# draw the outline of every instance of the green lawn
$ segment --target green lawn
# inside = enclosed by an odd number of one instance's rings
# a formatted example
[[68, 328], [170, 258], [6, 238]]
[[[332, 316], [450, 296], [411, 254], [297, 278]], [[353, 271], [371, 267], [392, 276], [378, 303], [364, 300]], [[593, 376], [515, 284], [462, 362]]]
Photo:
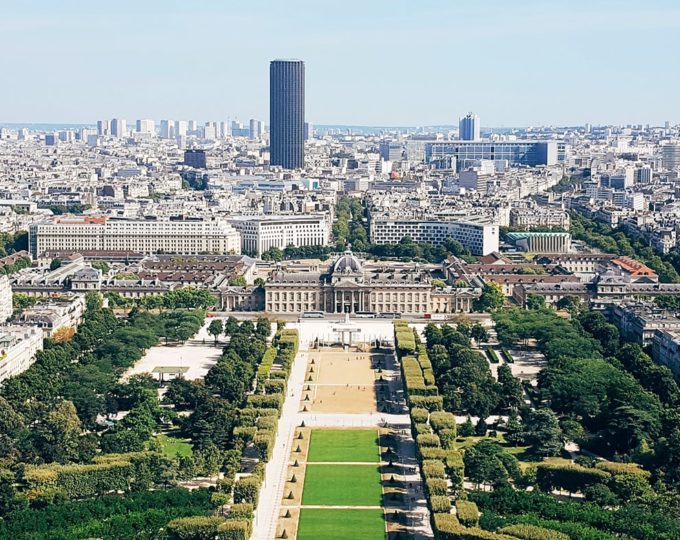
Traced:
[[156, 438], [160, 446], [163, 453], [171, 457], [180, 456], [188, 457], [192, 455], [192, 445], [185, 440], [163, 434], [159, 434]]
[[301, 510], [297, 540], [345, 540], [349, 539], [374, 540], [385, 540], [385, 528], [383, 510], [323, 509], [306, 509]]
[[308, 462], [372, 462], [377, 463], [379, 460], [378, 431], [370, 429], [349, 429], [345, 430], [339, 429], [316, 429], [311, 431], [311, 438]]
[[307, 463], [302, 501], [302, 505], [353, 506], [381, 506], [382, 500], [382, 493], [381, 480], [378, 467], [371, 465], [332, 465]]

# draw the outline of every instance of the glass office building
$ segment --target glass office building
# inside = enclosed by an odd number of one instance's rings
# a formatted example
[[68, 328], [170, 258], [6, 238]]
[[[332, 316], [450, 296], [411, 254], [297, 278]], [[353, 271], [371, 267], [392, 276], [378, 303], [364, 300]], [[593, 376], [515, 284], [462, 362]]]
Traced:
[[305, 69], [304, 62], [299, 60], [273, 60], [270, 65], [270, 142], [271, 164], [281, 166], [287, 169], [298, 169], [304, 167], [305, 80]]
[[464, 170], [479, 160], [506, 161], [511, 165], [544, 166], [557, 164], [558, 158], [558, 150], [556, 141], [429, 141], [424, 143], [425, 149], [425, 162], [434, 164], [452, 162], [451, 158], [455, 158], [458, 170]]

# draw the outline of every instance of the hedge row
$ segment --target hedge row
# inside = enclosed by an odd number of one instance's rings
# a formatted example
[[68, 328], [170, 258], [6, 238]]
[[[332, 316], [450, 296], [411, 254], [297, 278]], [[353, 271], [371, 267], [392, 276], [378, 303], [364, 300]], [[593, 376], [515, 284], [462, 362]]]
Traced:
[[561, 532], [537, 526], [525, 524], [517, 524], [504, 527], [498, 530], [498, 533], [507, 534], [522, 540], [570, 540], [570, 536]]
[[24, 479], [27, 485], [29, 499], [41, 498], [45, 494], [59, 492], [72, 499], [98, 496], [113, 491], [125, 491], [147, 489], [155, 485], [162, 485], [179, 472], [179, 461], [156, 452], [135, 452], [126, 454], [109, 454], [96, 457], [92, 464], [76, 464], [62, 465], [55, 463], [37, 466], [27, 465], [24, 472]]
[[248, 540], [252, 532], [252, 521], [248, 519], [233, 518], [231, 514], [227, 517], [211, 516], [194, 516], [176, 519], [167, 524], [167, 537], [171, 540], [210, 540], [214, 539], [221, 540]]
[[455, 515], [443, 513], [434, 514], [434, 525], [436, 538], [442, 540], [517, 540], [517, 538], [509, 535], [490, 532], [479, 528], [469, 528], [462, 525]]

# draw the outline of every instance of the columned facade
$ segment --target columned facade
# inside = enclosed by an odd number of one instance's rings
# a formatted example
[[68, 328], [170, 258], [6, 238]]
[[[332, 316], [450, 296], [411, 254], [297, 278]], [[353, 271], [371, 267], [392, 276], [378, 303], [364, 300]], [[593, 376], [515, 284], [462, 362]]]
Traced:
[[336, 260], [326, 273], [299, 272], [295, 273], [277, 272], [266, 285], [265, 310], [272, 313], [301, 313], [307, 311], [321, 311], [327, 313], [388, 312], [422, 316], [427, 313], [443, 313], [466, 312], [472, 310], [472, 303], [479, 295], [478, 288], [437, 290], [433, 289], [428, 273], [421, 271], [417, 264], [386, 268], [368, 269], [349, 251]]

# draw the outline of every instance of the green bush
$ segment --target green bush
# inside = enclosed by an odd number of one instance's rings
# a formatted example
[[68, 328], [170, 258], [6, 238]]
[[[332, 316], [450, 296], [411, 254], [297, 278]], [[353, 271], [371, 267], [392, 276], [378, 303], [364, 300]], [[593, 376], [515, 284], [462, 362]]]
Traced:
[[268, 377], [273, 364], [276, 358], [277, 352], [276, 348], [270, 346], [265, 352], [262, 358], [258, 367], [257, 374], [258, 380], [265, 379]]
[[456, 516], [461, 524], [467, 527], [473, 527], [478, 525], [479, 519], [479, 512], [477, 506], [474, 502], [463, 500], [458, 500], [456, 503]]
[[431, 459], [437, 459], [442, 461], [446, 459], [447, 454], [446, 450], [440, 447], [428, 447], [419, 447], [418, 449], [420, 456], [422, 460]]
[[449, 513], [451, 509], [451, 503], [450, 499], [446, 496], [440, 495], [434, 495], [430, 497], [430, 507], [433, 513]]
[[440, 431], [445, 429], [450, 430], [456, 430], [456, 419], [454, 415], [450, 412], [438, 411], [434, 411], [430, 416], [430, 423], [434, 430], [439, 434]]
[[431, 412], [436, 411], [441, 411], [443, 408], [443, 396], [415, 396], [409, 396], [409, 400], [412, 408], [418, 407], [424, 408]]
[[457, 435], [457, 429], [441, 429], [438, 433], [442, 447], [446, 449], [454, 449], [456, 441]]
[[445, 468], [443, 463], [439, 460], [424, 460], [422, 464], [422, 470], [424, 478], [446, 478]]
[[251, 476], [242, 478], [237, 481], [234, 486], [234, 503], [252, 503], [253, 505], [257, 504], [261, 482], [261, 478], [254, 476]]
[[416, 436], [416, 440], [418, 447], [440, 447], [440, 441], [438, 436], [433, 434], [420, 434]]
[[574, 464], [561, 464], [541, 463], [536, 466], [536, 482], [540, 490], [549, 493], [555, 489], [562, 489], [572, 493], [582, 491], [595, 484], [602, 483], [606, 483], [612, 476], [607, 472], [602, 470], [584, 467]]
[[411, 418], [414, 423], [426, 423], [428, 419], [429, 415], [429, 411], [426, 409], [418, 407], [413, 407], [410, 412], [411, 414]]
[[231, 502], [231, 493], [216, 492], [211, 493], [211, 504], [216, 508], [223, 506]]
[[434, 521], [435, 537], [439, 540], [518, 540], [514, 537], [495, 533], [477, 528], [467, 528], [462, 526], [455, 515], [442, 513], [434, 514]]
[[233, 436], [235, 440], [241, 442], [245, 445], [248, 445], [254, 438], [257, 431], [257, 427], [252, 427], [236, 426], [233, 431]]
[[522, 540], [570, 540], [570, 536], [560, 532], [532, 525], [524, 524], [516, 524], [501, 528], [497, 532], [510, 535]]
[[263, 388], [266, 394], [285, 394], [286, 390], [286, 379], [269, 379], [264, 381]]
[[416, 436], [420, 436], [422, 434], [431, 434], [431, 429], [428, 423], [418, 423], [413, 425], [413, 427], [412, 431]]
[[247, 520], [233, 520], [229, 519], [220, 525], [217, 532], [217, 540], [249, 540], [252, 532], [251, 529], [251, 522]]
[[[426, 481], [426, 485], [427, 491], [430, 497], [435, 496], [446, 496], [448, 492], [448, 483], [445, 479], [441, 478], [428, 478]], [[450, 510], [450, 504], [449, 507]]]
[[192, 516], [190, 517], [180, 518], [170, 521], [167, 525], [166, 529], [169, 540], [213, 540], [217, 536], [220, 525], [224, 523], [224, 518], [215, 516]]
[[230, 520], [233, 519], [237, 519], [252, 520], [254, 513], [254, 508], [253, 504], [249, 503], [241, 503], [237, 504], [233, 504], [229, 510], [228, 516]]
[[246, 396], [247, 407], [258, 408], [281, 409], [284, 399], [283, 394], [275, 394], [263, 395], [254, 394]]

